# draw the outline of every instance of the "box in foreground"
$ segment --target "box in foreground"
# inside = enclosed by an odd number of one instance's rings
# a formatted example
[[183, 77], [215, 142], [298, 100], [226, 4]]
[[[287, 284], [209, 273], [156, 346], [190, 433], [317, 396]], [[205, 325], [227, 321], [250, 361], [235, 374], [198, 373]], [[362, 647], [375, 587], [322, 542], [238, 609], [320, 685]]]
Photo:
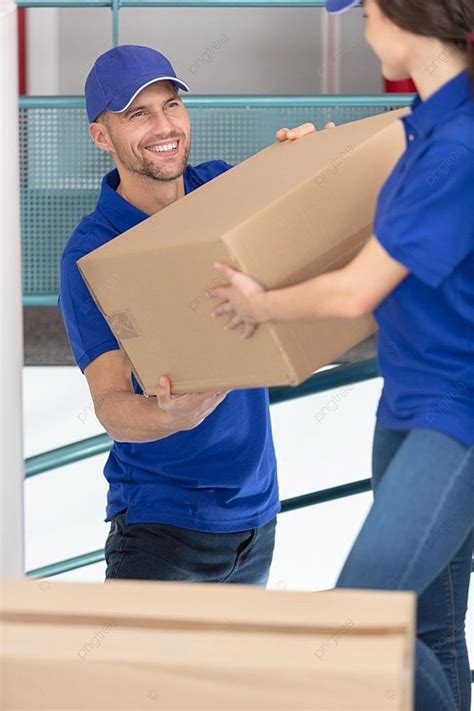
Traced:
[[271, 592], [245, 586], [205, 585], [115, 581], [104, 584], [72, 584], [43, 581], [3, 580], [1, 592], [2, 656], [2, 708], [7, 710], [137, 709], [249, 709], [298, 709], [362, 711], [412, 711], [413, 661], [415, 618], [415, 597], [412, 593], [339, 590], [319, 593]]

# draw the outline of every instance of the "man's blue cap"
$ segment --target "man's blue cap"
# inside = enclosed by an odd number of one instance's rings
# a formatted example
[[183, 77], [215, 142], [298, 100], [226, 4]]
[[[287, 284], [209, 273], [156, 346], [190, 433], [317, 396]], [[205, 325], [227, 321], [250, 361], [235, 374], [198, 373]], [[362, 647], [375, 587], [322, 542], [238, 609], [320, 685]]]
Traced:
[[189, 91], [189, 87], [185, 82], [178, 78], [169, 60], [161, 53], [151, 48], [135, 45], [121, 45], [110, 50], [103, 54], [97, 59], [88, 76], [85, 85], [86, 108], [89, 121], [93, 122], [105, 110], [118, 113], [127, 109], [139, 92], [147, 86], [157, 81], [170, 80], [175, 86], [177, 90]]
[[334, 15], [343, 13], [349, 9], [353, 7], [357, 6], [361, 4], [361, 0], [327, 0], [326, 4], [326, 8], [329, 13]]

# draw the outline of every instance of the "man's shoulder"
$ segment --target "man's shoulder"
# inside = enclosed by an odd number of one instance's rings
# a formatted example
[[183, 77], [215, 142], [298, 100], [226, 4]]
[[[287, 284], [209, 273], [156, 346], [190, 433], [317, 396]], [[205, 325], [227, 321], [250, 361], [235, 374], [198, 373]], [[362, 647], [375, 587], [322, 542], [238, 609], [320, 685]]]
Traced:
[[[120, 234], [116, 227], [105, 217], [100, 208], [100, 201], [93, 212], [83, 217], [81, 221], [67, 241], [62, 254], [63, 259], [70, 254], [74, 254], [76, 260], [79, 252], [82, 256], [96, 249]], [[194, 189], [204, 184], [233, 167], [224, 160], [210, 160], [194, 166], [188, 166], [186, 170], [186, 177], [190, 185]]]
[[73, 253], [77, 256], [78, 253], [85, 255], [101, 246], [118, 234], [116, 229], [109, 223], [97, 208], [93, 212], [83, 217], [78, 225], [68, 239], [65, 245], [62, 256], [63, 260], [68, 254]]

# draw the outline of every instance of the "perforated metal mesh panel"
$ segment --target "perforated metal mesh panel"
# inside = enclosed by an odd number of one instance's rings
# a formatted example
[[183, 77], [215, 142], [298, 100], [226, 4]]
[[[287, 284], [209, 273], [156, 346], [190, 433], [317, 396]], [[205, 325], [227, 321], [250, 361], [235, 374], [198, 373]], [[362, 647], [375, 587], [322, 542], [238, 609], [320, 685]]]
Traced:
[[[23, 290], [25, 295], [57, 294], [59, 278], [59, 261], [65, 242], [83, 216], [94, 209], [103, 175], [111, 169], [112, 164], [108, 155], [96, 149], [89, 137], [84, 110], [80, 108], [22, 108], [20, 112], [22, 244], [23, 256]], [[193, 145], [190, 162], [194, 164], [218, 158], [236, 164], [272, 142], [277, 128], [295, 126], [310, 120], [320, 127], [332, 119], [338, 124], [379, 113], [384, 110], [383, 106], [357, 106], [337, 107], [295, 107], [189, 108], [193, 130]]]
[[380, 113], [385, 110], [383, 106], [367, 107], [350, 107], [308, 107], [282, 108], [270, 107], [248, 108], [209, 108], [191, 109], [193, 132], [193, 147], [191, 155], [191, 163], [195, 164], [205, 160], [220, 158], [234, 164], [243, 160], [273, 142], [276, 130], [283, 127], [292, 127], [308, 122], [314, 123], [318, 128], [322, 128], [328, 121], [333, 121], [338, 125]]
[[20, 109], [21, 202], [23, 293], [57, 294], [59, 278], [59, 262], [63, 247], [68, 237], [83, 216], [92, 210], [97, 198], [101, 176], [110, 169], [111, 163], [107, 155], [94, 148], [89, 137], [83, 111], [79, 109]]

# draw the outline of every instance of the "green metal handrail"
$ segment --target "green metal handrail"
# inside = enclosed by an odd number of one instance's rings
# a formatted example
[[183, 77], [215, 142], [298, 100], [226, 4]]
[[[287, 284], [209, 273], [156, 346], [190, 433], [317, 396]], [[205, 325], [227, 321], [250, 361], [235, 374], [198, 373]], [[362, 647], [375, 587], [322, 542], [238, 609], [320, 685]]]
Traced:
[[25, 460], [25, 478], [29, 478], [57, 468], [75, 463], [91, 457], [97, 456], [110, 450], [113, 440], [105, 433], [67, 445], [30, 457]]
[[[333, 501], [371, 491], [371, 479], [365, 479], [290, 498], [281, 502], [281, 514], [307, 507]], [[28, 571], [25, 575], [30, 578], [46, 578], [72, 571], [98, 562], [102, 562], [105, 558], [103, 548]], [[471, 568], [474, 573], [474, 557]]]
[[34, 579], [51, 577], [75, 570], [80, 568], [100, 562], [105, 561], [104, 549], [99, 549], [94, 551], [41, 567], [26, 572], [26, 577]]
[[325, 8], [325, 0], [17, 0], [17, 6], [23, 8], [43, 8], [47, 7], [66, 8], [82, 8], [109, 7], [112, 11], [112, 45], [116, 47], [119, 43], [119, 17], [121, 8], [144, 8], [148, 7], [171, 8], [255, 8], [321, 8]]
[[270, 404], [276, 404], [311, 395], [377, 378], [379, 374], [375, 357], [347, 365], [340, 365], [317, 373], [307, 380], [296, 387], [279, 387], [270, 389]]
[[[272, 405], [364, 381], [378, 377], [378, 372], [375, 359], [368, 359], [357, 363], [340, 366], [315, 374], [308, 380], [296, 387], [289, 387], [271, 388], [270, 393], [270, 401]], [[25, 460], [25, 478], [30, 478], [39, 474], [98, 455], [108, 451], [112, 444], [111, 438], [104, 433], [30, 457]]]
[[[313, 96], [297, 95], [194, 95], [181, 97], [188, 108], [306, 108], [358, 106], [371, 107], [394, 108], [408, 105], [413, 100], [413, 94], [383, 94], [359, 95], [328, 94]], [[23, 109], [56, 108], [62, 109], [79, 108], [85, 108], [85, 101], [83, 96], [23, 96], [19, 97], [19, 107]]]
[[32, 294], [23, 295], [23, 306], [28, 307], [53, 307], [57, 306], [58, 300], [58, 296], [54, 294], [36, 294], [32, 293]]
[[[272, 405], [373, 379], [379, 375], [375, 359], [368, 359], [357, 363], [335, 367], [316, 374], [297, 387], [280, 387], [270, 389], [270, 401]], [[107, 452], [113, 443], [108, 434], [102, 434], [28, 458], [25, 462], [25, 478], [29, 478], [56, 468]], [[281, 514], [301, 508], [350, 496], [370, 490], [370, 478], [291, 498], [282, 502]], [[31, 577], [46, 577], [68, 571], [103, 560], [99, 557], [102, 551], [94, 551], [70, 559], [29, 571], [27, 575]]]
[[[368, 359], [358, 363], [336, 367], [316, 374], [307, 381], [294, 388], [272, 388], [270, 392], [270, 403], [276, 404], [297, 398], [303, 397], [378, 377], [378, 372], [375, 359]], [[53, 469], [104, 453], [110, 449], [112, 441], [107, 434], [102, 434], [28, 458], [25, 463], [25, 478], [29, 478]], [[283, 513], [369, 491], [371, 481], [367, 479], [283, 500], [280, 511]], [[28, 571], [26, 575], [32, 578], [41, 578], [54, 576], [105, 560], [104, 553], [101, 549]]]
[[[347, 497], [370, 491], [371, 485], [370, 479], [366, 479], [288, 499], [281, 502], [281, 514], [306, 507]], [[61, 574], [105, 560], [103, 548], [94, 551], [61, 561], [31, 570], [26, 573], [27, 577], [34, 578], [43, 578], [50, 577]]]
[[117, 6], [117, 11], [123, 8], [154, 7], [178, 7], [182, 8], [189, 7], [205, 8], [228, 7], [265, 7], [274, 8], [278, 7], [325, 8], [326, 0], [17, 0], [17, 6], [25, 8], [41, 8], [46, 7], [71, 8], [114, 7], [114, 1]]

